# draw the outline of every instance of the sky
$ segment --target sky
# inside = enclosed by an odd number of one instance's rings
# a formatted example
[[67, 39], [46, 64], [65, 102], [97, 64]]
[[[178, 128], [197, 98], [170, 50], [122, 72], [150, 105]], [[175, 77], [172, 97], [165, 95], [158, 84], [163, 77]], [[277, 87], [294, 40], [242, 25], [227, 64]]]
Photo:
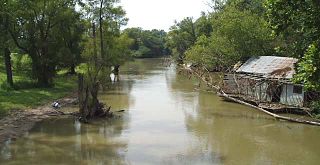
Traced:
[[167, 31], [173, 25], [175, 20], [180, 21], [186, 17], [192, 17], [195, 19], [199, 18], [201, 14], [201, 10], [207, 12], [209, 8], [207, 4], [208, 0], [121, 0], [120, 4], [125, 10], [127, 14], [126, 16], [129, 20], [128, 24], [123, 28], [134, 27], [140, 27], [145, 30], [160, 29]]

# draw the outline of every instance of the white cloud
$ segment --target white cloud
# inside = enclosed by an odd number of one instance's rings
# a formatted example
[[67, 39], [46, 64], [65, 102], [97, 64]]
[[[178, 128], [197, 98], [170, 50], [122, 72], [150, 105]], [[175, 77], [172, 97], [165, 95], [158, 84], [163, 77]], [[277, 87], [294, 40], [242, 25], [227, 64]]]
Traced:
[[174, 23], [174, 20], [181, 20], [186, 17], [192, 17], [196, 19], [201, 15], [201, 11], [207, 11], [208, 7], [206, 4], [207, 0], [121, 0], [121, 6], [126, 10], [129, 21], [127, 27], [141, 27], [146, 30], [157, 29], [162, 29], [167, 31]]

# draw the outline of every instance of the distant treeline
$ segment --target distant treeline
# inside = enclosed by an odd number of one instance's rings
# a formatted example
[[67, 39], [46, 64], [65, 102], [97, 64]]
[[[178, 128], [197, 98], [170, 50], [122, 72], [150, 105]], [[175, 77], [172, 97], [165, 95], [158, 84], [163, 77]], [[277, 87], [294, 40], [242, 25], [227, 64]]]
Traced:
[[133, 39], [133, 43], [130, 48], [134, 57], [139, 58], [148, 58], [159, 57], [170, 54], [169, 53], [169, 49], [165, 47], [165, 40], [167, 33], [163, 30], [156, 30], [158, 29], [150, 30], [144, 30], [141, 28], [128, 28], [123, 31], [123, 33], [127, 35], [129, 38]]

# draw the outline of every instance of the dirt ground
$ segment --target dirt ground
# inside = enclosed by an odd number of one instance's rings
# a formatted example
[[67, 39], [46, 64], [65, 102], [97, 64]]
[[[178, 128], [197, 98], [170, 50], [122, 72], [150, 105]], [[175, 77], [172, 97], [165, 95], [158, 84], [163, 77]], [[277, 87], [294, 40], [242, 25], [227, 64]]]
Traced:
[[[58, 116], [62, 114], [61, 113], [53, 108], [52, 109], [51, 103], [49, 103], [42, 106], [33, 109], [21, 110], [15, 110], [11, 111], [9, 115], [5, 117], [0, 120], [0, 145], [1, 147], [4, 143], [4, 142], [10, 139], [15, 141], [18, 137], [22, 136], [33, 127], [35, 123], [47, 118], [54, 116]], [[73, 94], [58, 100], [58, 101], [63, 107], [77, 103], [76, 95], [74, 94]]]

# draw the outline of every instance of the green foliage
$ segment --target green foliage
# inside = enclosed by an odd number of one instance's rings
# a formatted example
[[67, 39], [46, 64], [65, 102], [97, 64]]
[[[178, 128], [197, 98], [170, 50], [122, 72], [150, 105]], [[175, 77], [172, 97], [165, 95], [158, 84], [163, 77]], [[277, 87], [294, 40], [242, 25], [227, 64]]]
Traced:
[[132, 44], [130, 48], [132, 52], [134, 57], [142, 58], [159, 57], [169, 54], [165, 46], [165, 42], [166, 32], [162, 30], [156, 30], [156, 29], [149, 31], [151, 30], [143, 30], [140, 28], [127, 28], [129, 29], [125, 29], [123, 33], [124, 33], [132, 40]]
[[[14, 86], [11, 87], [9, 84], [7, 84], [5, 71], [4, 60], [2, 56], [0, 56], [0, 90], [4, 90], [8, 91], [21, 89], [30, 88], [34, 88], [36, 85], [34, 81], [30, 78], [30, 72], [29, 72], [31, 69], [27, 67], [30, 66], [30, 65], [28, 57], [29, 56], [16, 54], [11, 54], [12, 58], [13, 70], [14, 74], [13, 76], [14, 82]], [[18, 68], [19, 63], [26, 66], [19, 66]], [[20, 57], [23, 57], [21, 60]]]
[[303, 83], [306, 90], [320, 90], [320, 67], [319, 69], [320, 63], [320, 52], [319, 47], [317, 44], [313, 44], [311, 45], [310, 45], [301, 61], [298, 64], [298, 72], [295, 76], [295, 81], [299, 83]]
[[267, 15], [270, 26], [274, 30], [274, 34], [283, 38], [284, 42], [280, 47], [283, 54], [287, 56], [302, 57], [305, 52], [312, 43], [320, 38], [320, 26], [319, 28], [320, 21], [319, 17], [320, 13], [320, 1], [314, 0], [299, 1], [281, 0], [266, 0], [266, 7], [267, 11], [266, 15]]
[[17, 73], [21, 74], [22, 73], [26, 75], [31, 75], [32, 69], [31, 71], [32, 65], [32, 59], [26, 54], [21, 55], [21, 54], [14, 53], [12, 54], [11, 55], [12, 63], [12, 67], [14, 72]]
[[72, 0], [41, 0], [37, 1], [25, 0], [19, 0], [15, 1], [8, 1], [5, 14], [10, 15], [9, 20], [7, 23], [7, 28], [10, 35], [15, 44], [15, 46], [29, 55], [32, 60], [32, 69], [33, 77], [37, 79], [39, 85], [44, 86], [54, 85], [52, 79], [55, 75], [57, 66], [63, 63], [68, 65], [68, 61], [72, 61], [76, 62], [75, 54], [79, 54], [79, 44], [82, 33], [81, 28], [80, 18], [80, 14], [75, 11], [75, 2]]
[[213, 30], [212, 24], [210, 19], [211, 19], [209, 15], [207, 15], [204, 13], [202, 13], [201, 17], [196, 20], [195, 23], [195, 30], [196, 36], [200, 36], [204, 35], [208, 37], [212, 34], [211, 33]]
[[8, 81], [1, 81], [0, 84], [0, 89], [7, 91], [13, 90], [15, 89], [6, 82]]
[[196, 33], [195, 24], [193, 20], [193, 18], [188, 17], [179, 22], [176, 22], [174, 26], [172, 26], [166, 38], [166, 44], [168, 48], [170, 48], [174, 57], [179, 63], [183, 63], [185, 56], [185, 52], [195, 43], [197, 38]]
[[[5, 77], [4, 67], [3, 60], [2, 56], [0, 56], [0, 113], [0, 117], [7, 114], [10, 110], [25, 109], [32, 108], [41, 105], [45, 103], [62, 97], [75, 90], [77, 86], [76, 83], [76, 77], [71, 77], [63, 75], [59, 75], [59, 76], [55, 78], [55, 86], [51, 88], [37, 88], [36, 82], [29, 78], [25, 73], [18, 70], [14, 70], [14, 88], [10, 87], [7, 83]], [[17, 63], [16, 58], [20, 56], [14, 54], [13, 63]]]
[[311, 104], [311, 110], [312, 114], [314, 114], [317, 119], [320, 119], [320, 101], [313, 101]]
[[274, 31], [274, 34], [283, 38], [285, 43], [278, 48], [282, 53], [288, 55], [286, 56], [302, 57], [298, 65], [298, 73], [295, 78], [295, 82], [303, 83], [307, 90], [320, 90], [319, 80], [320, 74], [319, 66], [320, 64], [320, 55], [319, 51], [320, 37], [320, 21], [319, 17], [320, 13], [320, 1], [313, 0], [301, 1], [277, 0], [267, 0], [266, 3], [268, 20], [270, 25]]
[[197, 42], [185, 53], [187, 62], [203, 65], [214, 70], [220, 70], [228, 68], [239, 61], [239, 60], [244, 61], [253, 56], [274, 55], [273, 43], [273, 39], [271, 36], [271, 31], [268, 27], [266, 22], [263, 17], [256, 13], [257, 3], [243, 5], [243, 1], [233, 1], [226, 4], [223, 9], [215, 13], [211, 13], [211, 23], [213, 28], [213, 32], [211, 32], [210, 36], [201, 36], [197, 38]]
[[129, 49], [132, 44], [133, 44], [134, 40], [128, 37], [129, 36], [125, 33], [123, 33], [118, 37], [114, 38], [113, 43], [114, 46], [110, 50], [110, 57], [111, 65], [113, 66], [117, 65], [121, 65], [132, 58], [132, 53], [130, 49]]

